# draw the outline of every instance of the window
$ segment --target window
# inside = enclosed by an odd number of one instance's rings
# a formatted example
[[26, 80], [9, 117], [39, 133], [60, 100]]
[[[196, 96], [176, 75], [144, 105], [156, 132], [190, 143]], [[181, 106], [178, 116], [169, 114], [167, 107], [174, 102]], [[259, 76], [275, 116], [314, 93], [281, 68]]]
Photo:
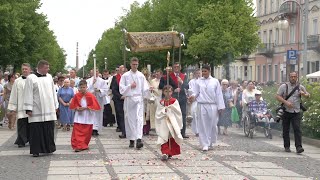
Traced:
[[248, 75], [249, 73], [248, 78], [248, 80], [252, 80], [253, 79], [252, 74], [252, 66], [249, 66], [249, 70]]
[[276, 11], [280, 10], [279, 9], [280, 4], [280, 0], [276, 0]]
[[317, 19], [313, 19], [313, 35], [317, 35], [318, 33], [318, 20]]
[[263, 34], [263, 43], [267, 43], [267, 31], [264, 31]]
[[259, 0], [257, 5], [258, 9], [258, 13], [257, 11], [258, 16], [261, 16], [262, 15], [261, 10], [261, 4], [262, 4], [261, 0]]
[[268, 14], [267, 13], [267, 0], [264, 0], [264, 15]]
[[266, 67], [267, 66], [263, 65], [263, 82], [266, 82]]
[[295, 24], [290, 24], [290, 43], [295, 43]]
[[262, 41], [261, 37], [261, 33], [259, 32], [258, 31], [258, 36], [260, 40], [261, 41]]
[[272, 66], [270, 63], [268, 66], [268, 74], [269, 78], [268, 76], [268, 81], [273, 81], [272, 76]]
[[310, 61], [307, 61], [307, 74], [310, 74]]
[[269, 30], [269, 44], [273, 43], [273, 35], [272, 30]]
[[246, 79], [248, 75], [248, 71], [247, 73], [248, 70], [248, 67], [246, 66], [244, 66], [244, 78]]
[[242, 66], [239, 67], [240, 77], [239, 77], [242, 81], [243, 79], [242, 76], [243, 78], [242, 74], [243, 70], [242, 72]]
[[278, 64], [274, 65], [274, 80], [277, 82], [279, 82], [278, 78], [280, 77], [278, 77], [279, 73], [278, 65], [276, 65]]
[[275, 41], [275, 45], [278, 45], [279, 43], [279, 30], [280, 29], [276, 28]]
[[282, 44], [287, 44], [287, 40], [286, 36], [287, 36], [286, 32], [288, 32], [286, 30], [282, 30]]
[[319, 61], [316, 61], [316, 71], [315, 72], [319, 71]]
[[261, 69], [260, 71], [260, 65], [257, 65], [257, 82], [260, 82], [261, 80], [261, 71], [260, 73]]
[[273, 12], [273, 8], [274, 0], [270, 0], [270, 11], [268, 12], [272, 13]]

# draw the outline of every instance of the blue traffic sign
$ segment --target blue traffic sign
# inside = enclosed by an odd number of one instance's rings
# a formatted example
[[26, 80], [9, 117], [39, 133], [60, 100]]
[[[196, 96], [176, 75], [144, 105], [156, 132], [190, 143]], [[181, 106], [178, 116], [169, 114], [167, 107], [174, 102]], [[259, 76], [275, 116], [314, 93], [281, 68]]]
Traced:
[[298, 56], [298, 51], [296, 50], [287, 50], [287, 59], [289, 62], [289, 64], [293, 64], [291, 65], [297, 64]]

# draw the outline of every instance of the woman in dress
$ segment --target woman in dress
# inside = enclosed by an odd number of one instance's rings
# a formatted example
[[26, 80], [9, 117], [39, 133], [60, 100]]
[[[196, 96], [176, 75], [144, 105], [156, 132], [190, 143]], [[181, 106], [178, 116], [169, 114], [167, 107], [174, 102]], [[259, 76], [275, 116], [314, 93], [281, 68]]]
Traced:
[[11, 112], [7, 111], [7, 109], [10, 97], [11, 92], [14, 82], [16, 78], [15, 74], [9, 74], [8, 77], [9, 82], [4, 85], [4, 92], [3, 96], [5, 104], [5, 114], [8, 120], [8, 125], [9, 129], [13, 129], [15, 127], [16, 115], [14, 112]]
[[245, 113], [248, 109], [248, 103], [249, 103], [254, 100], [255, 100], [255, 93], [256, 91], [255, 86], [253, 82], [254, 81], [248, 81], [247, 89], [243, 90], [242, 95], [242, 105], [243, 109], [242, 114], [245, 115]]
[[218, 124], [218, 134], [221, 134], [220, 126], [224, 126], [223, 135], [227, 135], [228, 134], [227, 129], [230, 126], [232, 126], [231, 115], [233, 103], [232, 93], [230, 88], [228, 88], [229, 84], [229, 81], [225, 79], [224, 78], [221, 82], [223, 98], [224, 99], [225, 109], [222, 113], [219, 119]]
[[58, 92], [59, 107], [60, 115], [60, 120], [61, 124], [63, 127], [63, 131], [69, 131], [70, 129], [70, 125], [73, 121], [72, 122], [73, 115], [71, 110], [69, 107], [71, 100], [74, 96], [74, 91], [70, 86], [70, 80], [65, 78], [63, 87], [60, 88]]

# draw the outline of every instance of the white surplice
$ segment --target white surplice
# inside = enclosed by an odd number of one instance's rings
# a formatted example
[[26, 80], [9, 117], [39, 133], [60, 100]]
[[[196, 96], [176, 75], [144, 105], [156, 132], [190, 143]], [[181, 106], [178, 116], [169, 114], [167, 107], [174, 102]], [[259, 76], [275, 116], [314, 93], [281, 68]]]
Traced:
[[[194, 134], [198, 134], [199, 132], [198, 128], [197, 111], [197, 101], [193, 101], [195, 102], [192, 102], [190, 110], [191, 110], [191, 114], [193, 119], [192, 118], [191, 128]], [[189, 91], [194, 92], [194, 90], [196, 83], [197, 79], [191, 79], [189, 82]]]
[[[82, 111], [75, 111], [74, 121], [75, 123], [86, 124], [94, 124], [94, 118], [91, 118], [95, 116], [95, 111], [90, 110], [86, 109]], [[87, 107], [86, 97], [84, 95], [81, 99], [81, 103], [80, 101], [81, 107]]]
[[58, 109], [59, 105], [56, 94], [52, 77], [49, 73], [44, 77], [38, 77], [34, 74], [32, 74], [27, 77], [25, 84], [24, 92], [23, 94], [24, 98], [23, 109], [24, 111], [28, 110], [32, 110], [32, 116], [28, 118], [29, 123], [38, 122], [50, 121], [57, 120], [56, 109]]
[[211, 76], [207, 78], [203, 77], [197, 80], [195, 86], [193, 96], [196, 96], [197, 106], [198, 123], [199, 137], [200, 145], [207, 148], [217, 142], [217, 125], [219, 118], [218, 110], [225, 109], [225, 105], [224, 103], [223, 96], [221, 88], [219, 81]]
[[[103, 120], [103, 108], [106, 101], [105, 96], [107, 95], [108, 91], [107, 85], [106, 81], [99, 77], [96, 77], [96, 82], [93, 84], [94, 77], [90, 77], [92, 78], [87, 79], [88, 88], [88, 92], [92, 93], [96, 98], [98, 101], [101, 108], [101, 110], [97, 111], [94, 112], [94, 116], [92, 117], [94, 120], [93, 126], [93, 130], [97, 130], [100, 131], [102, 130]], [[96, 88], [100, 91], [99, 92], [95, 92], [94, 88]]]
[[[132, 140], [142, 139], [143, 123], [144, 103], [143, 98], [149, 98], [150, 95], [148, 82], [143, 74], [139, 71], [134, 72], [130, 70], [122, 75], [119, 85], [119, 90], [121, 95], [125, 96], [124, 105], [125, 125], [126, 135], [127, 139]], [[131, 84], [134, 82], [137, 84], [135, 88], [131, 88]]]
[[181, 130], [183, 126], [182, 119], [182, 115], [178, 100], [175, 100], [175, 102], [168, 106], [161, 105], [158, 100], [157, 103], [157, 108], [155, 116], [155, 123], [156, 131], [158, 136], [157, 145], [161, 145], [167, 142], [170, 137], [174, 138], [176, 143], [180, 145], [182, 144], [183, 138], [181, 134]]
[[[160, 79], [155, 78], [150, 81], [150, 86], [153, 87], [153, 93], [152, 91], [154, 98], [155, 96], [155, 101], [160, 101], [161, 99], [162, 91], [163, 90], [159, 89]], [[150, 128], [153, 129], [155, 128], [155, 114], [157, 106], [157, 103], [155, 102], [153, 103], [149, 103], [150, 122]]]
[[8, 106], [8, 110], [17, 112], [17, 119], [26, 118], [28, 117], [25, 110], [23, 109], [24, 95], [23, 96], [25, 84], [26, 80], [21, 77], [17, 78], [14, 83], [11, 91], [10, 98]]

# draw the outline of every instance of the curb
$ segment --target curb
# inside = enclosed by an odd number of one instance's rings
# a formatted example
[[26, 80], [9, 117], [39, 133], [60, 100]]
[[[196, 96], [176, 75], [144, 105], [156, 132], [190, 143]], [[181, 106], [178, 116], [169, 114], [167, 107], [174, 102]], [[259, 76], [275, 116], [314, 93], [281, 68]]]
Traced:
[[[313, 139], [308, 137], [302, 136], [302, 147], [304, 143], [305, 144], [315, 146], [319, 148], [320, 148], [320, 140], [316, 139]], [[282, 132], [276, 129], [272, 129], [271, 128], [272, 132], [276, 132], [282, 139]], [[264, 128], [260, 127], [261, 126], [256, 126], [256, 129], [260, 132], [264, 133]], [[290, 137], [295, 137], [294, 136], [294, 134], [290, 132]], [[293, 138], [289, 138], [291, 139]], [[290, 130], [291, 132], [291, 129]]]

